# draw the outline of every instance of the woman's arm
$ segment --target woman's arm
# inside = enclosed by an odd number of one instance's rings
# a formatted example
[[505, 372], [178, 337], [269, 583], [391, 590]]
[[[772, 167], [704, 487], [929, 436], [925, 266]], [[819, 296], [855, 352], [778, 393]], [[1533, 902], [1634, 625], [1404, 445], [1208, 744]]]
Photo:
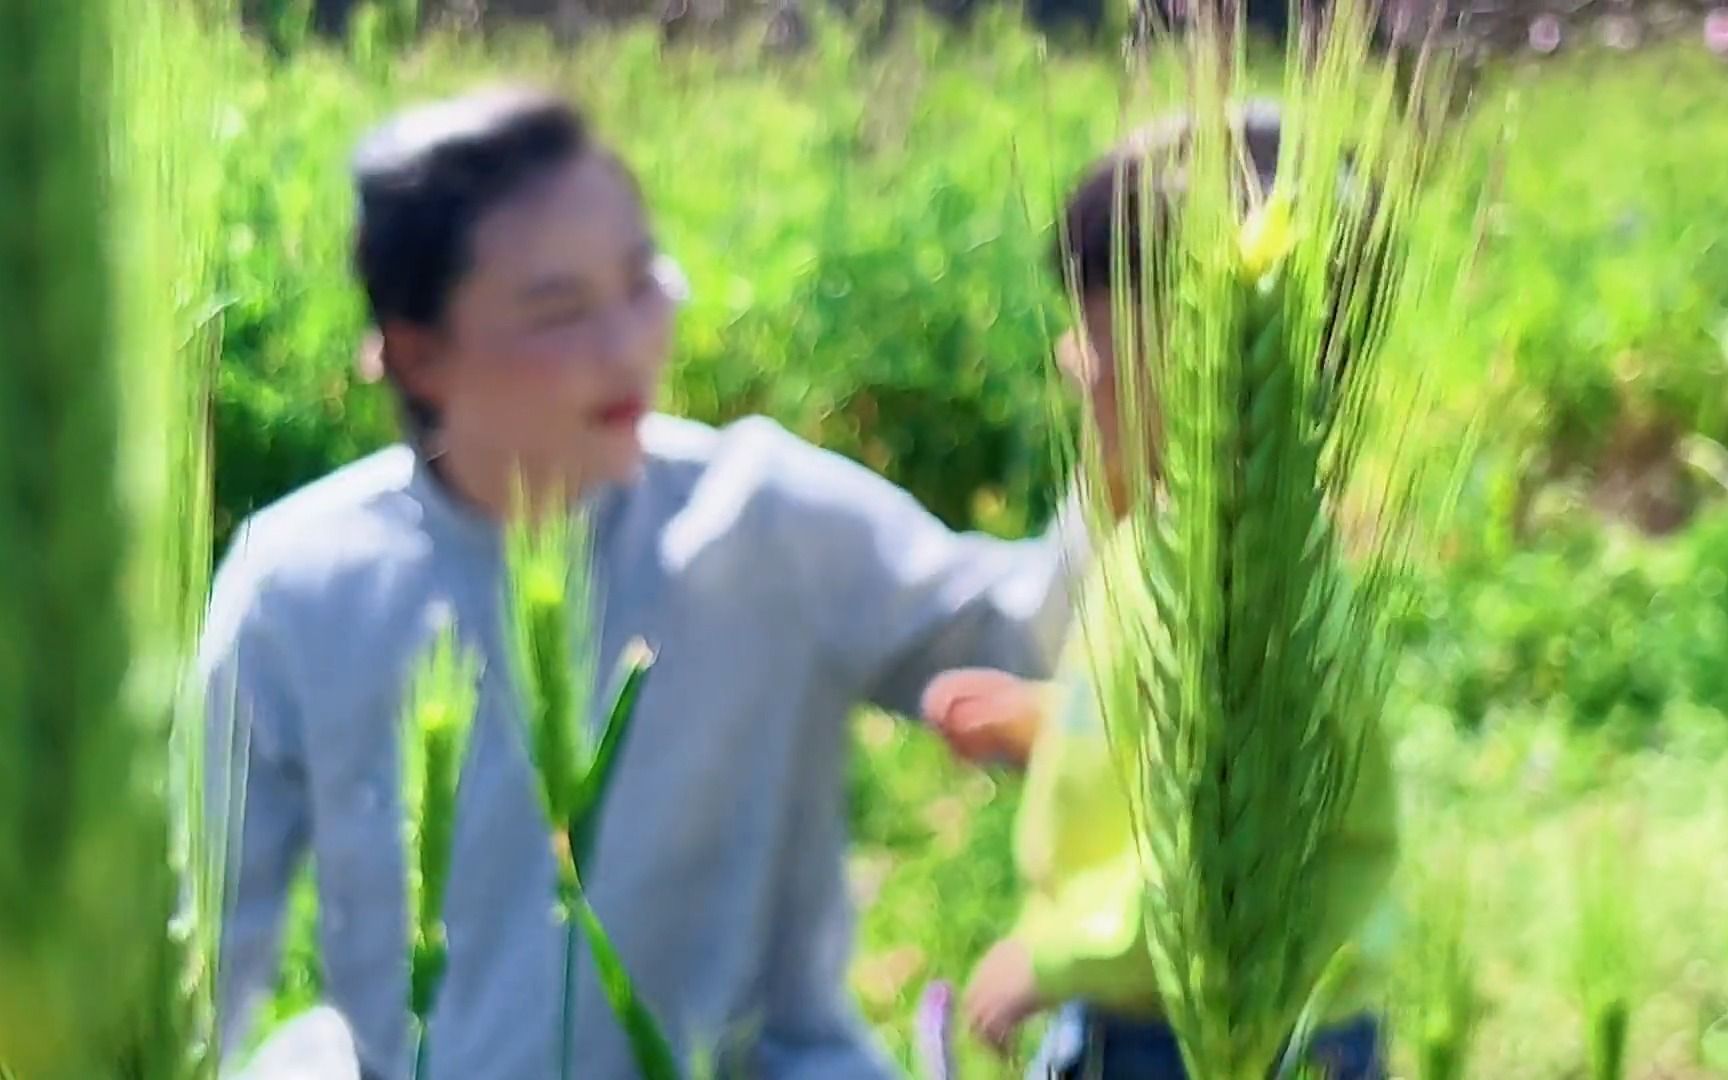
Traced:
[[780, 487], [796, 508], [797, 524], [794, 553], [812, 629], [863, 698], [908, 715], [917, 715], [922, 693], [938, 673], [956, 668], [989, 667], [1028, 677], [1048, 676], [1064, 643], [1071, 621], [1073, 583], [1091, 555], [1084, 520], [1072, 498], [1042, 537], [1015, 541], [950, 529], [907, 493], [867, 468], [833, 453], [804, 445], [780, 456]]
[[[1037, 746], [1022, 793], [1016, 826], [1016, 854], [1024, 889], [1021, 914], [1010, 936], [1024, 946], [1030, 961], [1033, 985], [1041, 999], [1051, 1001], [1076, 998], [1128, 1008], [1156, 1002], [1156, 984], [1145, 933], [1147, 870], [1138, 847], [1125, 775], [1100, 724], [1067, 715], [1054, 719]], [[1070, 682], [1066, 701], [1052, 703], [1052, 708], [1091, 709], [1094, 698], [1079, 682]]]
[[219, 1021], [223, 1056], [238, 1051], [245, 1042], [256, 1001], [270, 990], [279, 960], [279, 938], [290, 886], [308, 849], [310, 821], [301, 758], [298, 720], [281, 641], [270, 622], [259, 584], [245, 568], [244, 532], [216, 578], [200, 658], [206, 721], [206, 813], [212, 837], [222, 839], [226, 893], [231, 899], [221, 924]]

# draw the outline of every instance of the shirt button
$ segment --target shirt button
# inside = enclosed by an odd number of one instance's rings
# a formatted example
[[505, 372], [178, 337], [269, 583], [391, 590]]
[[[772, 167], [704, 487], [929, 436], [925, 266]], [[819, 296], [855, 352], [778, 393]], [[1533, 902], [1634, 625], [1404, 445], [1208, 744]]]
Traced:
[[364, 811], [368, 813], [374, 813], [381, 809], [383, 802], [382, 794], [377, 784], [365, 784], [361, 793], [361, 804]]
[[340, 904], [329, 904], [324, 907], [323, 914], [329, 929], [333, 934], [340, 934], [344, 931], [346, 924], [345, 912]]

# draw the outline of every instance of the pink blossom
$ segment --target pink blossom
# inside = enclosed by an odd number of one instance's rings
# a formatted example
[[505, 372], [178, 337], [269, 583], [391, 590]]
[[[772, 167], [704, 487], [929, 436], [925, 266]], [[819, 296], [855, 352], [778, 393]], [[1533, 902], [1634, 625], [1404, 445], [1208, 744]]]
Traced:
[[1551, 14], [1544, 14], [1533, 20], [1529, 26], [1528, 38], [1531, 48], [1542, 54], [1550, 54], [1559, 47], [1562, 37], [1561, 23], [1557, 17]]
[[915, 1015], [916, 1045], [924, 1076], [932, 1080], [952, 1080], [955, 1074], [952, 1035], [953, 1011], [955, 994], [952, 984], [938, 979], [927, 986], [918, 1004]]
[[1728, 7], [1718, 7], [1708, 13], [1704, 25], [1704, 38], [1707, 48], [1717, 55], [1728, 57]]

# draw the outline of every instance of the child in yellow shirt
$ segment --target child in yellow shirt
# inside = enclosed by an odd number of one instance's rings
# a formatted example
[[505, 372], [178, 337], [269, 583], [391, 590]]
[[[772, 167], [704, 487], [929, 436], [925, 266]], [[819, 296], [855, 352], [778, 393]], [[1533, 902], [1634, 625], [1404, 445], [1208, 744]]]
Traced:
[[[1177, 1080], [1185, 1075], [1174, 1035], [1163, 1021], [1144, 928], [1149, 869], [1138, 855], [1121, 765], [1105, 732], [1080, 651], [1085, 635], [1076, 630], [1056, 681], [1036, 684], [998, 671], [971, 669], [946, 672], [928, 687], [923, 712], [959, 756], [974, 761], [1025, 761], [1028, 769], [1015, 834], [1015, 859], [1027, 892], [1018, 923], [979, 963], [965, 993], [964, 1012], [976, 1036], [1003, 1049], [1026, 1020], [1047, 1009], [1062, 1007], [1032, 1077]], [[1356, 794], [1329, 855], [1327, 901], [1323, 912], [1333, 940], [1349, 945], [1351, 958], [1322, 1004], [1309, 1059], [1334, 1080], [1376, 1080], [1384, 1074], [1376, 1001], [1387, 960], [1391, 873], [1397, 853], [1395, 800], [1388, 751], [1376, 735], [1369, 740]], [[1089, 437], [1101, 440], [1102, 460], [1118, 460], [1111, 260], [1114, 251], [1139, 251], [1139, 167], [1164, 170], [1150, 177], [1155, 194], [1180, 183], [1181, 120], [1177, 118], [1098, 163], [1069, 200], [1058, 255], [1066, 280], [1077, 283], [1085, 336], [1068, 335], [1058, 353], [1065, 373], [1079, 383], [1091, 409]], [[1281, 128], [1277, 110], [1260, 105], [1243, 111], [1241, 138], [1266, 190], [1271, 190]], [[1098, 552], [1099, 563], [1134, 556], [1125, 544], [1112, 540]], [[1111, 496], [1123, 510], [1122, 485], [1114, 483]], [[1097, 565], [1087, 588], [1100, 588]], [[1115, 246], [1117, 229], [1127, 232], [1125, 244]]]

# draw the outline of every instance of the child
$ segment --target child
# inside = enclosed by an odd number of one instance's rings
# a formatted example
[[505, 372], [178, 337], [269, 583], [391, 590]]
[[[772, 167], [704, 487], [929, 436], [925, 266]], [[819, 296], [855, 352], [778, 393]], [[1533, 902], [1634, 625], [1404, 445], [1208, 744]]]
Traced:
[[[1185, 1075], [1174, 1035], [1162, 1019], [1144, 926], [1145, 876], [1134, 838], [1128, 799], [1077, 650], [1085, 635], [1074, 634], [1057, 681], [1037, 684], [1002, 672], [968, 669], [947, 672], [928, 687], [923, 712], [961, 757], [976, 761], [1013, 759], [1028, 762], [1014, 852], [1028, 891], [1019, 923], [979, 963], [965, 995], [965, 1013], [976, 1036], [1004, 1050], [1024, 1020], [1066, 1002], [1032, 1076], [1155, 1079]], [[1069, 335], [1058, 352], [1065, 373], [1080, 383], [1091, 406], [1091, 437], [1112, 461], [1118, 444], [1111, 262], [1113, 251], [1139, 252], [1141, 168], [1149, 169], [1153, 197], [1169, 199], [1180, 183], [1184, 126], [1178, 118], [1094, 165], [1067, 205], [1057, 261], [1078, 292], [1083, 338]], [[1371, 737], [1356, 796], [1329, 856], [1326, 910], [1335, 940], [1352, 942], [1357, 963], [1347, 966], [1319, 1009], [1323, 1025], [1311, 1046], [1312, 1061], [1337, 1080], [1364, 1080], [1382, 1075], [1378, 1027], [1371, 1011], [1384, 945], [1373, 912], [1387, 912], [1388, 879], [1396, 853], [1395, 811], [1385, 746]], [[1277, 162], [1281, 121], [1275, 109], [1259, 105], [1243, 111], [1240, 137], [1264, 191], [1270, 190]], [[1125, 509], [1124, 484], [1110, 481], [1117, 512]], [[1130, 257], [1129, 280], [1135, 283], [1138, 257]], [[1119, 228], [1128, 237], [1120, 249], [1112, 243]]]

